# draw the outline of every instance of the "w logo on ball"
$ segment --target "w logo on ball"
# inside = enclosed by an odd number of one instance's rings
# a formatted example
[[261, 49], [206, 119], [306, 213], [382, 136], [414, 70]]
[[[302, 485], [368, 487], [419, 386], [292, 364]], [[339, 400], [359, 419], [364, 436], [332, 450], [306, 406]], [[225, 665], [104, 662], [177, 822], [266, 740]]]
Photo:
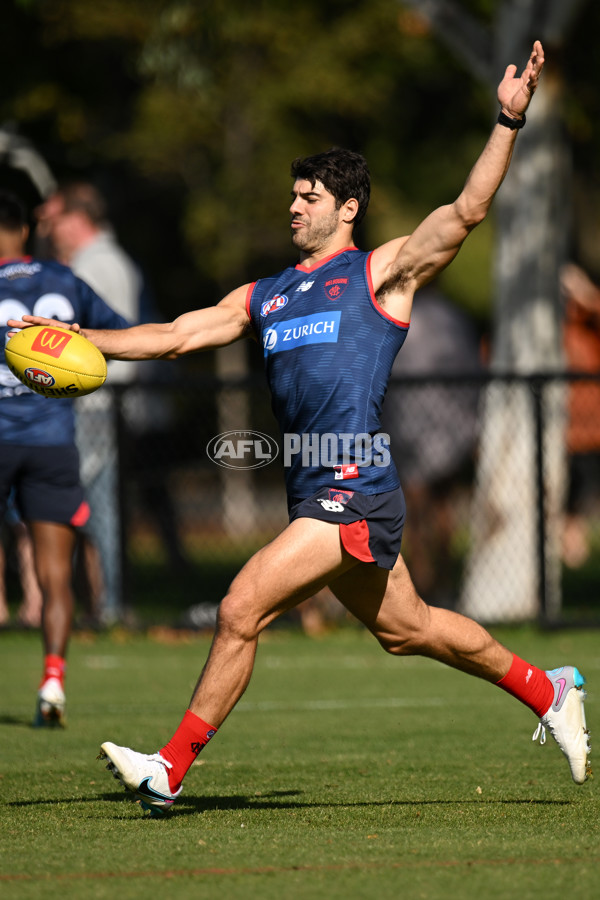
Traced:
[[32, 343], [31, 348], [33, 350], [55, 358], [59, 358], [72, 337], [66, 330], [62, 329], [44, 328], [37, 336]]

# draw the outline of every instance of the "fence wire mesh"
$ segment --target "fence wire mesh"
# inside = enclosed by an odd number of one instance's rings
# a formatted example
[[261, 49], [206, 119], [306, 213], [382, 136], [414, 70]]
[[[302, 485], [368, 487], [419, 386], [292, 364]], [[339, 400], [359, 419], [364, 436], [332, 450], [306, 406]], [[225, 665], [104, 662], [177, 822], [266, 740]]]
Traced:
[[[428, 603], [462, 611], [485, 623], [537, 621], [548, 624], [600, 623], [600, 376], [464, 376], [392, 378], [384, 405], [383, 430], [390, 435], [392, 453], [408, 503], [402, 551], [419, 592]], [[95, 617], [112, 621], [132, 616], [139, 621], [205, 627], [214, 624], [217, 605], [247, 557], [278, 534], [288, 522], [281, 456], [252, 468], [217, 465], [206, 450], [216, 436], [228, 431], [281, 443], [263, 376], [232, 380], [185, 375], [164, 381], [107, 387], [77, 402], [81, 470], [94, 513], [88, 541], [97, 548], [101, 565], [95, 576], [81, 547], [78, 562], [78, 588], [81, 607]], [[315, 617], [323, 623], [342, 614], [326, 591], [314, 604], [307, 603], [291, 619], [309, 626]]]

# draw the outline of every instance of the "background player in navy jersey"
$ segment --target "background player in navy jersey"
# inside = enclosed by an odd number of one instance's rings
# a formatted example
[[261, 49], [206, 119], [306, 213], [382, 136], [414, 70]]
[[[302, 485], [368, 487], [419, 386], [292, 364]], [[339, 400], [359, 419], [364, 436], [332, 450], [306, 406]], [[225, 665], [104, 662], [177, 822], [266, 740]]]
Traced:
[[172, 739], [157, 754], [147, 755], [106, 741], [101, 747], [113, 772], [152, 812], [167, 810], [177, 796], [188, 768], [243, 694], [251, 676], [259, 633], [274, 619], [326, 585], [353, 614], [366, 625], [389, 653], [425, 655], [501, 686], [530, 707], [554, 735], [568, 759], [574, 781], [583, 783], [589, 766], [583, 706], [582, 676], [570, 665], [548, 674], [513, 655], [476, 623], [450, 611], [428, 607], [416, 593], [399, 551], [404, 512], [402, 495], [378, 425], [381, 401], [393, 359], [406, 335], [414, 292], [451, 262], [471, 230], [483, 220], [507, 170], [516, 137], [543, 66], [543, 48], [537, 41], [521, 77], [509, 65], [497, 92], [502, 114], [457, 200], [429, 215], [410, 236], [394, 239], [367, 255], [356, 248], [352, 231], [365, 212], [369, 194], [369, 175], [362, 156], [339, 149], [295, 162], [291, 210], [292, 243], [300, 253], [299, 263], [272, 277], [234, 290], [213, 308], [187, 313], [168, 325], [143, 325], [120, 333], [83, 331], [106, 355], [122, 359], [172, 358], [253, 336], [262, 341], [266, 370], [283, 436], [291, 523], [277, 538], [251, 558], [236, 577], [221, 604], [212, 648], [186, 714]]
[[[0, 521], [3, 520], [10, 491], [14, 489], [18, 511], [28, 526], [32, 537], [36, 572], [43, 598], [42, 627], [45, 658], [43, 675], [38, 693], [35, 724], [63, 724], [65, 705], [64, 682], [66, 654], [73, 616], [72, 563], [77, 528], [85, 524], [90, 514], [79, 479], [79, 459], [75, 444], [73, 401], [68, 399], [49, 400], [25, 387], [7, 368], [3, 351], [0, 360]], [[3, 348], [8, 334], [7, 321], [28, 314], [56, 317], [98, 328], [121, 328], [130, 324], [106, 305], [87, 284], [75, 277], [71, 270], [57, 263], [33, 259], [25, 255], [28, 234], [27, 213], [17, 196], [0, 191], [0, 338]]]

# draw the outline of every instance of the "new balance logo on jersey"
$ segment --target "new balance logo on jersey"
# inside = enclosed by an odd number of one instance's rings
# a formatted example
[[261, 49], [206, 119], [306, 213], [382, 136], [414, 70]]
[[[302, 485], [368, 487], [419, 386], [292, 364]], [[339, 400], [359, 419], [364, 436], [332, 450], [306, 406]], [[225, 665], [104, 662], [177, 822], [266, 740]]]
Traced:
[[314, 283], [314, 281], [304, 281], [296, 288], [296, 292], [306, 292], [310, 290]]
[[322, 498], [317, 498], [317, 502], [321, 505], [324, 510], [331, 512], [335, 512], [340, 513], [344, 511], [344, 505], [339, 502]]

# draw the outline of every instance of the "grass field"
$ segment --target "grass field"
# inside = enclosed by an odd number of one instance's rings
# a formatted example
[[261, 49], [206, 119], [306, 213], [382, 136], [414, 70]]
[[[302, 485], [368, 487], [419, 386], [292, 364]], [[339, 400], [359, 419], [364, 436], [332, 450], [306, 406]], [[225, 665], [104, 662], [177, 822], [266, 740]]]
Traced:
[[[328, 898], [414, 898], [456, 900], [463, 898], [596, 898], [600, 890], [600, 804], [597, 783], [574, 786], [560, 751], [551, 739], [544, 748], [530, 742], [536, 717], [503, 692], [426, 660], [389, 658], [365, 632], [348, 627], [316, 641], [291, 630], [271, 630], [262, 640], [253, 681], [242, 702], [187, 776], [183, 797], [166, 820], [148, 820], [96, 758], [100, 743], [108, 739], [150, 752], [163, 745], [178, 723], [208, 648], [208, 639], [162, 631], [148, 635], [77, 635], [72, 644], [68, 677], [68, 728], [61, 732], [30, 728], [41, 655], [38, 634], [0, 633], [0, 669], [4, 694], [0, 706], [0, 896], [4, 898], [141, 898], [154, 894], [170, 898]], [[600, 734], [600, 711], [596, 697], [600, 678], [599, 634], [591, 630], [541, 634], [532, 628], [495, 632], [519, 654], [546, 668], [575, 661], [589, 679], [588, 725]]]

